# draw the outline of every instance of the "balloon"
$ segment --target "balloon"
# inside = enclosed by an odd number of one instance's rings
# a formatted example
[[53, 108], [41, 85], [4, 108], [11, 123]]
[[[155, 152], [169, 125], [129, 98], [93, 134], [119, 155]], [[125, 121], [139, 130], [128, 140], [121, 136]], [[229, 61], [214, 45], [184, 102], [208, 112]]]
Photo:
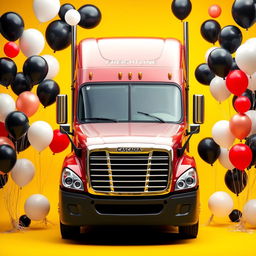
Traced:
[[40, 22], [46, 22], [54, 18], [58, 13], [60, 9], [60, 1], [58, 0], [34, 0], [33, 7], [34, 12], [37, 18]]
[[235, 138], [231, 132], [230, 129], [229, 125], [229, 121], [223, 120], [222, 120], [215, 123], [212, 129], [212, 136], [215, 142], [219, 145], [224, 148], [229, 148], [233, 143], [235, 139]]
[[[254, 97], [255, 97], [252, 92], [248, 89], [241, 95], [244, 96], [249, 99], [251, 105], [250, 109], [254, 109], [253, 108], [254, 103], [253, 105]], [[234, 96], [232, 102], [234, 108], [235, 110], [235, 108], [234, 104], [236, 100], [238, 97], [236, 96]]]
[[15, 63], [11, 59], [7, 58], [0, 58], [0, 84], [7, 86], [11, 84], [14, 80], [17, 72], [17, 67]]
[[256, 165], [256, 134], [254, 134], [250, 135], [247, 139], [246, 137], [246, 141], [245, 144], [250, 147], [250, 148], [252, 152], [252, 160], [250, 164], [250, 168], [252, 165]]
[[18, 111], [14, 111], [14, 112], [9, 113], [5, 120], [5, 125], [7, 130], [12, 137], [16, 140], [17, 140], [23, 136], [28, 130], [29, 126], [29, 121], [26, 115], [22, 112]]
[[253, 200], [249, 200], [244, 206], [243, 211], [243, 219], [249, 224], [253, 226], [256, 226], [256, 217], [255, 219], [256, 213], [256, 201], [255, 199], [251, 199]]
[[255, 38], [250, 38], [244, 43], [248, 44], [246, 43], [251, 44], [255, 44], [256, 42], [256, 38], [254, 37]]
[[35, 168], [33, 164], [30, 160], [21, 158], [23, 159], [17, 159], [16, 163], [12, 170], [11, 171], [11, 176], [13, 180], [19, 187], [23, 187], [27, 185], [33, 178], [35, 174]]
[[8, 133], [5, 128], [5, 124], [2, 122], [0, 122], [0, 136], [3, 137], [7, 137], [8, 135]]
[[18, 39], [19, 39], [23, 32], [24, 28], [24, 22], [22, 18], [19, 14], [12, 12], [8, 12], [4, 14], [3, 14], [0, 19], [1, 34], [9, 41], [15, 41]]
[[246, 169], [250, 164], [252, 160], [252, 153], [251, 148], [244, 144], [236, 144], [230, 149], [229, 153], [229, 157], [231, 162], [237, 169], [242, 170]]
[[20, 48], [23, 53], [26, 57], [29, 57], [35, 55], [39, 55], [42, 51], [44, 49], [45, 43], [44, 37], [42, 33], [39, 30], [35, 29], [28, 29], [24, 31], [19, 41]]
[[0, 93], [0, 121], [3, 122], [5, 121], [7, 115], [15, 110], [15, 102], [11, 96], [7, 94]]
[[229, 215], [229, 219], [233, 222], [239, 222], [242, 216], [242, 212], [240, 210], [236, 209], [234, 209]]
[[236, 98], [234, 102], [234, 107], [237, 112], [241, 114], [243, 114], [249, 110], [250, 110], [251, 106], [251, 103], [248, 97], [244, 96], [240, 96]]
[[207, 63], [208, 62], [208, 58], [210, 54], [213, 50], [218, 48], [219, 47], [214, 47], [216, 46], [209, 48], [206, 53], [205, 55], [205, 59]]
[[46, 40], [50, 47], [55, 51], [59, 51], [64, 49], [68, 47], [71, 43], [71, 26], [70, 26], [63, 21], [59, 20], [56, 20], [51, 23], [48, 26], [45, 34]]
[[27, 132], [26, 134], [22, 136], [22, 137], [17, 140], [13, 139], [10, 135], [9, 137], [15, 144], [16, 150], [17, 152], [21, 152], [27, 149], [30, 145], [30, 144], [27, 137]]
[[30, 117], [36, 113], [38, 109], [40, 104], [39, 99], [34, 93], [28, 91], [24, 91], [26, 92], [21, 93], [17, 99], [16, 102], [16, 106], [17, 110], [21, 111], [29, 117]]
[[16, 154], [15, 150], [10, 146], [8, 145], [0, 145], [0, 171], [4, 173], [8, 173], [12, 169], [16, 162], [17, 157]]
[[19, 54], [20, 50], [20, 49], [16, 43], [12, 42], [9, 42], [5, 44], [4, 47], [4, 51], [7, 57], [12, 58], [16, 57]]
[[39, 84], [38, 88], [37, 89], [37, 94], [40, 101], [44, 107], [46, 107], [54, 103], [56, 100], [57, 95], [61, 92], [60, 91], [58, 84], [54, 81], [49, 79], [50, 80], [45, 80]]
[[67, 11], [65, 15], [65, 19], [66, 23], [70, 25], [71, 26], [75, 26], [79, 23], [81, 19], [81, 15], [80, 14], [77, 10], [71, 9]]
[[64, 21], [65, 21], [65, 16], [66, 12], [72, 9], [76, 9], [75, 8], [72, 4], [63, 4], [60, 8], [59, 12], [58, 14], [61, 20]]
[[201, 26], [201, 34], [203, 38], [207, 41], [211, 43], [215, 43], [218, 39], [218, 35], [219, 35], [221, 29], [220, 25], [217, 21], [213, 20], [206, 20]]
[[0, 189], [4, 187], [8, 181], [8, 175], [6, 174], [2, 175], [1, 173], [0, 175]]
[[52, 79], [56, 76], [58, 75], [59, 71], [59, 63], [58, 61], [54, 56], [50, 55], [43, 55], [42, 57], [45, 59], [48, 65], [48, 72], [45, 78], [46, 79]]
[[224, 26], [226, 27], [222, 28], [218, 39], [221, 46], [223, 48], [227, 50], [231, 53], [234, 53], [238, 48], [241, 45], [243, 36], [242, 35], [241, 31], [238, 27], [230, 25], [228, 26]]
[[249, 44], [245, 43], [247, 44], [242, 44], [237, 50], [235, 59], [237, 64], [239, 68], [249, 75], [252, 75], [255, 71], [256, 73], [256, 44]]
[[241, 140], [245, 138], [250, 133], [252, 125], [252, 123], [249, 117], [245, 114], [235, 114], [230, 120], [230, 130], [235, 137]]
[[11, 87], [13, 91], [16, 95], [18, 95], [25, 91], [30, 91], [32, 89], [33, 85], [29, 84], [24, 75], [22, 72], [18, 72], [14, 80], [11, 85]]
[[31, 219], [26, 216], [28, 215], [22, 215], [21, 217], [20, 215], [19, 222], [19, 226], [24, 227], [29, 227], [31, 223]]
[[222, 11], [220, 6], [218, 5], [211, 5], [208, 9], [208, 13], [212, 18], [216, 18], [220, 16], [221, 12]]
[[248, 177], [245, 171], [242, 171], [235, 168], [236, 169], [230, 170], [228, 170], [225, 175], [225, 183], [229, 190], [238, 196], [244, 189], [246, 187], [248, 179]]
[[[81, 19], [79, 23], [79, 26], [83, 28], [90, 29], [95, 27], [100, 23], [101, 19], [102, 16], [100, 11], [97, 7], [93, 5], [88, 4], [79, 8], [78, 12], [80, 13]], [[187, 0], [177, 0], [174, 2], [179, 2], [179, 3], [183, 2], [183, 3], [187, 2], [189, 3], [191, 1]], [[186, 7], [183, 8], [186, 9]]]
[[48, 65], [45, 59], [40, 56], [30, 56], [25, 62], [23, 66], [23, 72], [26, 79], [29, 83], [30, 84], [34, 85], [38, 84], [43, 81], [46, 76], [48, 72]]
[[254, 73], [250, 76], [248, 76], [248, 86], [247, 88], [252, 91], [254, 91], [252, 92], [256, 91], [256, 73]]
[[45, 219], [48, 214], [50, 210], [50, 203], [48, 199], [44, 196], [40, 194], [32, 194], [26, 201], [24, 207], [25, 212], [28, 217], [32, 220], [37, 221]]
[[62, 134], [58, 129], [53, 131], [53, 139], [50, 145], [49, 146], [52, 152], [55, 153], [59, 153], [63, 151], [68, 147], [70, 142], [66, 134]]
[[213, 193], [209, 199], [208, 202], [208, 206], [213, 215], [217, 217], [225, 217], [230, 214], [233, 208], [233, 201], [229, 194], [225, 192], [221, 191], [216, 191], [218, 192]]
[[245, 113], [250, 119], [252, 123], [251, 131], [250, 131], [249, 135], [256, 133], [256, 111], [254, 110], [250, 110]]
[[204, 63], [203, 63], [198, 66], [197, 67], [195, 71], [195, 76], [198, 82], [205, 85], [209, 85], [211, 81], [215, 76], [214, 74], [209, 68], [208, 64]]
[[232, 70], [228, 75], [226, 79], [226, 84], [229, 91], [237, 96], [239, 96], [243, 94], [246, 90], [248, 86], [248, 78], [246, 74], [241, 70]]
[[171, 7], [173, 13], [178, 19], [183, 20], [189, 15], [192, 9], [192, 5], [190, 1], [191, 0], [173, 0]]
[[227, 99], [231, 94], [226, 87], [226, 83], [224, 79], [223, 81], [223, 78], [216, 76], [212, 79], [210, 83], [210, 91], [213, 97], [219, 102], [221, 102]]
[[237, 65], [236, 60], [235, 62], [235, 58], [232, 58], [232, 65], [231, 70], [239, 70], [240, 69]]
[[232, 57], [230, 53], [226, 50], [221, 48], [217, 48], [211, 52], [208, 58], [208, 63], [209, 67], [211, 70], [213, 72], [218, 76], [225, 78], [229, 72], [232, 66]]
[[221, 165], [226, 169], [234, 169], [234, 167], [230, 161], [229, 158], [229, 150], [225, 148], [220, 148], [220, 154], [218, 159]]
[[8, 145], [11, 146], [15, 151], [15, 147], [13, 143], [9, 138], [5, 137], [0, 137], [0, 145]]
[[47, 147], [48, 147], [51, 142], [53, 138], [53, 132], [51, 126], [47, 123], [43, 121], [35, 121], [30, 127], [28, 131], [28, 139], [30, 143], [36, 150], [40, 152], [46, 148]]
[[232, 10], [232, 14], [233, 18], [238, 25], [242, 27], [247, 29], [253, 25], [255, 21], [256, 15], [254, 4], [254, 0], [245, 0], [247, 1], [241, 0], [237, 0], [233, 3]]

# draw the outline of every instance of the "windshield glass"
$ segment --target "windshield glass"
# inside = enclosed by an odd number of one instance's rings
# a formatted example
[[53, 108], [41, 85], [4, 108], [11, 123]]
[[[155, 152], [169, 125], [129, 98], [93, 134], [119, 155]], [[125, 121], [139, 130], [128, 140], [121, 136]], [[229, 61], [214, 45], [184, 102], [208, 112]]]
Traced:
[[173, 84], [96, 84], [88, 84], [83, 86], [80, 90], [78, 108], [78, 120], [83, 123], [94, 123], [99, 122], [103, 123], [108, 122], [172, 122], [176, 123], [182, 121], [182, 101], [180, 88]]

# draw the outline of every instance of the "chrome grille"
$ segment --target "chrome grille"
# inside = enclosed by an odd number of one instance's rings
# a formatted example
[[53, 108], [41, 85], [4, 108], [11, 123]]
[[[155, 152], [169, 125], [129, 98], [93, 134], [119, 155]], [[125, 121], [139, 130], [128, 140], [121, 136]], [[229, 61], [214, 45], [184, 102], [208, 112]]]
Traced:
[[92, 151], [89, 155], [89, 172], [90, 186], [95, 193], [100, 192], [106, 194], [131, 194], [135, 193], [146, 194], [154, 193], [160, 194], [168, 189], [170, 181], [170, 157], [168, 152], [162, 151], [154, 151], [138, 153], [120, 153], [104, 151]]

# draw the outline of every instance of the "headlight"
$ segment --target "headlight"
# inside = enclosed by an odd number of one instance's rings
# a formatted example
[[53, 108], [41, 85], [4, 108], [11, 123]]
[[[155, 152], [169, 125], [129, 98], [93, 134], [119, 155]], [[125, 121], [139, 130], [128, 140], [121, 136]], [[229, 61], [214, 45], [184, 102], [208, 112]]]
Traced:
[[77, 190], [83, 191], [84, 189], [84, 187], [82, 181], [79, 177], [79, 176], [74, 173], [74, 172], [67, 168], [64, 168], [62, 174], [62, 185], [67, 188]]
[[177, 191], [192, 188], [196, 186], [197, 182], [197, 174], [195, 169], [193, 168], [191, 168], [181, 175], [176, 182], [175, 189], [175, 191]]

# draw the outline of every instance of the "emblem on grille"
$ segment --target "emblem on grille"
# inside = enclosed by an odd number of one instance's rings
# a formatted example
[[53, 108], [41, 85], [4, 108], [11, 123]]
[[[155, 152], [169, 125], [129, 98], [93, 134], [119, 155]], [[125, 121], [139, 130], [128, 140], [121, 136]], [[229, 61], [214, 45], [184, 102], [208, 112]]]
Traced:
[[141, 148], [133, 147], [118, 147], [117, 150], [119, 152], [142, 152], [142, 149]]

